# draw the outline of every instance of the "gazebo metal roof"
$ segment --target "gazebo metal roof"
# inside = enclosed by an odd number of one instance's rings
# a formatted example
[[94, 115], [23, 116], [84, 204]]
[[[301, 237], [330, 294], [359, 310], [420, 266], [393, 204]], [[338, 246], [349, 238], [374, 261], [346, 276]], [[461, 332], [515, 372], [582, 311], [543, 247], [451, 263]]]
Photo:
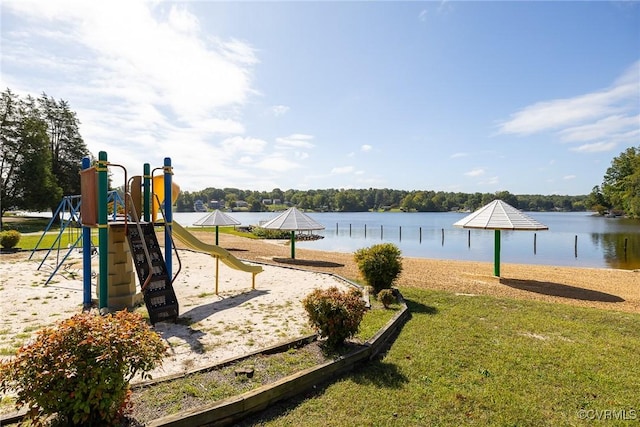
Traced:
[[266, 229], [276, 229], [290, 231], [321, 230], [325, 229], [325, 226], [316, 221], [293, 206], [286, 211], [269, 221], [263, 224], [262, 227]]
[[287, 231], [291, 231], [291, 258], [295, 260], [295, 231], [323, 230], [325, 227], [307, 215], [300, 211], [295, 207], [291, 207], [286, 211], [266, 223], [262, 224], [262, 227], [266, 229], [274, 229]]
[[452, 224], [457, 227], [468, 228], [474, 228], [494, 230], [548, 230], [547, 226], [531, 218], [512, 206], [501, 200], [495, 200], [462, 219]]
[[208, 214], [202, 218], [196, 221], [193, 225], [200, 226], [226, 226], [237, 225], [241, 224], [239, 221], [224, 213], [218, 209]]

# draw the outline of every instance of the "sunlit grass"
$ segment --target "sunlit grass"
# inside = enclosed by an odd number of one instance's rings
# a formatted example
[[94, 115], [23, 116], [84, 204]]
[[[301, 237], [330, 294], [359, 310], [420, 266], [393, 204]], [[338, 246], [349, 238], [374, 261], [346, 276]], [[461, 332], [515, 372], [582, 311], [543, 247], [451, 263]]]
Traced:
[[328, 419], [335, 425], [384, 425], [405, 426], [428, 425], [455, 426], [463, 425], [530, 426], [583, 425], [579, 411], [638, 411], [638, 392], [640, 385], [640, 315], [552, 304], [485, 297], [457, 296], [449, 293], [407, 289], [403, 291], [413, 315], [382, 360], [376, 360], [320, 389], [311, 397], [291, 402], [276, 415], [260, 420], [260, 425], [275, 426], [294, 425], [296, 420], [305, 420], [305, 426], [325, 426]]

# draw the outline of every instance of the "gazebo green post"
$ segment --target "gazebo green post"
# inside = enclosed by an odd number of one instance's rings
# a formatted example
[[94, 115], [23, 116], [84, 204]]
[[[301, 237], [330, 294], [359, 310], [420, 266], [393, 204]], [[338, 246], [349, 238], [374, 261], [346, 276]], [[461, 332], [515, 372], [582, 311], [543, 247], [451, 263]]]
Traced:
[[107, 211], [108, 173], [107, 153], [104, 151], [100, 151], [97, 167], [98, 179], [98, 215], [99, 259], [99, 309], [102, 314], [103, 309], [108, 309], [108, 234]]
[[292, 230], [291, 233], [291, 258], [294, 259], [295, 259], [295, 230]]
[[143, 165], [143, 202], [144, 222], [150, 222], [151, 218], [151, 199], [152, 197], [150, 189], [151, 178], [150, 165], [148, 162]]
[[494, 276], [500, 277], [500, 252], [501, 248], [500, 247], [501, 237], [500, 230], [497, 228], [494, 232], [494, 240], [495, 238], [494, 245]]

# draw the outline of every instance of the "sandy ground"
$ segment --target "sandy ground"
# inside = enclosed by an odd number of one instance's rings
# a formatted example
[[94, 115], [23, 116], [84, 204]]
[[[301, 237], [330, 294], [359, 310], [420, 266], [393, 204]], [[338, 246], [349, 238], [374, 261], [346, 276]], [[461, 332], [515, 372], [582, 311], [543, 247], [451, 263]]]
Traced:
[[[152, 373], [155, 378], [204, 366], [310, 333], [301, 300], [314, 289], [335, 286], [346, 288], [347, 284], [334, 275], [359, 280], [359, 274], [351, 254], [316, 251], [298, 248], [295, 260], [290, 260], [290, 247], [284, 241], [261, 241], [220, 234], [220, 244], [240, 258], [253, 262], [267, 263], [263, 272], [256, 276], [256, 288], [251, 290], [251, 274], [230, 269], [220, 262], [219, 271], [219, 295], [215, 295], [215, 260], [208, 255], [181, 250], [182, 270], [174, 284], [180, 305], [181, 320], [178, 324], [158, 323], [155, 327], [171, 349], [162, 367]], [[635, 271], [510, 264], [502, 264], [502, 278], [492, 277], [493, 267], [490, 263], [404, 258], [403, 271], [397, 283], [399, 288], [416, 287], [449, 291], [465, 295], [489, 295], [640, 313], [640, 271]], [[82, 311], [81, 254], [75, 253], [48, 286], [43, 286], [55, 264], [54, 258], [37, 270], [41, 254], [36, 254], [37, 261], [28, 261], [29, 252], [0, 254], [0, 357], [7, 357], [8, 350], [29, 340], [36, 330]], [[201, 240], [213, 243], [214, 234], [194, 231]]]
[[[325, 274], [267, 265], [256, 277], [255, 289], [252, 289], [252, 274], [232, 269], [219, 262], [219, 294], [215, 294], [216, 263], [214, 258], [202, 253], [179, 250], [182, 268], [174, 284], [180, 307], [180, 320], [176, 323], [157, 322], [154, 327], [168, 345], [169, 353], [161, 367], [152, 372], [153, 377], [157, 378], [212, 364], [311, 333], [301, 300], [315, 289], [336, 286], [346, 290], [349, 285], [341, 279]], [[0, 349], [10, 349], [19, 343], [26, 342], [37, 330], [82, 311], [83, 291], [81, 264], [81, 254], [73, 252], [59, 273], [44, 287], [55, 264], [55, 257], [37, 270], [42, 256], [38, 252], [30, 262], [28, 252], [9, 255], [3, 254], [0, 259], [0, 335]], [[95, 278], [91, 296], [95, 299]], [[94, 257], [94, 271], [97, 271], [97, 258]]]

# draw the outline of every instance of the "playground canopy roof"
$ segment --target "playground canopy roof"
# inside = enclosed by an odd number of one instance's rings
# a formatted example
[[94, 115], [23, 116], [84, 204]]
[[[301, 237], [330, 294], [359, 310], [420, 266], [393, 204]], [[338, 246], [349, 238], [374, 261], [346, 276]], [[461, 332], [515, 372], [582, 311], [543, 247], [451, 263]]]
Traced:
[[548, 230], [547, 226], [531, 218], [512, 206], [501, 200], [494, 200], [494, 201], [477, 210], [471, 214], [452, 224], [457, 227], [499, 230]]
[[241, 224], [241, 222], [217, 209], [216, 210], [208, 214], [202, 218], [193, 223], [198, 226], [224, 226], [237, 225]]
[[325, 226], [317, 222], [313, 219], [296, 208], [292, 207], [287, 210], [273, 219], [263, 224], [262, 227], [266, 229], [276, 229], [288, 231], [321, 230], [326, 228]]

